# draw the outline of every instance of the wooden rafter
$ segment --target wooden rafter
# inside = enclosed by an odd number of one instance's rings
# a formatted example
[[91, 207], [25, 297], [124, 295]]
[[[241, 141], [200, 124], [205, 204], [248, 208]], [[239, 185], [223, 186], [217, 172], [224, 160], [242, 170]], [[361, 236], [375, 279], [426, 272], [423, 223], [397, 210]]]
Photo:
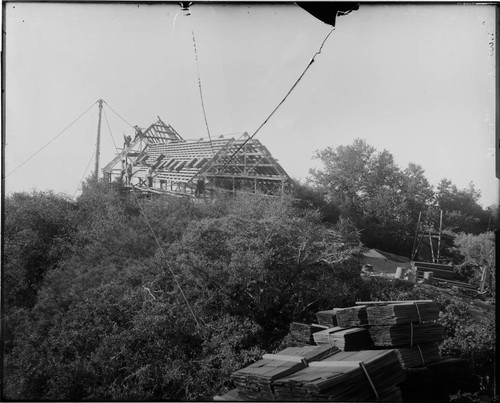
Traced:
[[154, 188], [160, 191], [188, 193], [194, 195], [197, 188], [197, 183], [202, 178], [207, 190], [211, 192], [218, 188], [230, 191], [243, 190], [271, 192], [282, 190], [286, 183], [292, 183], [291, 179], [265, 146], [255, 139], [249, 139], [246, 133], [238, 139], [220, 137], [211, 141], [204, 140], [190, 141], [184, 140], [171, 126], [167, 125], [159, 117], [157, 122], [149, 126], [147, 130], [137, 137], [126, 151], [119, 154], [106, 168], [109, 177], [122, 171], [118, 165], [124, 156], [128, 154], [134, 166], [134, 176], [139, 186], [144, 186], [147, 169], [152, 165], [155, 169]]

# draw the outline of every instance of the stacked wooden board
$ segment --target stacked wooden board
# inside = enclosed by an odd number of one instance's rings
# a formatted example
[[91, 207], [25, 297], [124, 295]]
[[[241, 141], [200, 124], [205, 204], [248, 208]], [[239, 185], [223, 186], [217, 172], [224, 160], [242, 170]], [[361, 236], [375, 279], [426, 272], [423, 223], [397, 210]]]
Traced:
[[319, 325], [321, 325], [329, 327], [333, 327], [338, 326], [338, 324], [336, 314], [337, 309], [332, 309], [334, 310], [330, 310], [320, 311], [316, 313], [316, 317]]
[[440, 324], [432, 323], [409, 323], [407, 324], [372, 326], [368, 329], [374, 345], [378, 347], [392, 347], [407, 346], [411, 347], [417, 344], [440, 342], [442, 339], [443, 328]]
[[375, 304], [366, 308], [367, 319], [370, 335], [375, 346], [380, 347], [396, 347], [405, 346], [412, 347], [418, 344], [442, 342], [443, 327], [434, 321], [439, 317], [439, 306], [434, 302], [425, 302], [406, 302], [394, 304]]
[[239, 396], [244, 399], [253, 400], [274, 400], [273, 387], [273, 382], [285, 376], [289, 375], [307, 367], [308, 363], [313, 361], [320, 360], [339, 351], [338, 348], [330, 346], [305, 346], [303, 347], [290, 347], [276, 354], [265, 354], [260, 361], [237, 371], [232, 374], [232, 378], [239, 391]]
[[395, 392], [395, 385], [403, 381], [405, 377], [396, 354], [391, 350], [372, 351], [368, 350], [350, 353], [338, 353], [321, 361], [312, 363], [306, 368], [278, 380], [274, 384], [276, 400], [309, 400], [332, 401], [359, 401], [382, 400], [388, 393], [392, 396]]
[[329, 327], [313, 324], [305, 324], [296, 322], [292, 322], [289, 327], [290, 332], [292, 340], [301, 343], [310, 344], [314, 344], [313, 333], [324, 330]]
[[367, 322], [370, 325], [387, 325], [417, 322], [419, 323], [430, 322], [437, 320], [439, 316], [439, 307], [437, 303], [433, 302], [405, 302], [396, 304], [378, 305], [370, 306], [366, 308]]
[[412, 266], [415, 268], [418, 277], [423, 277], [423, 272], [432, 272], [434, 278], [449, 280], [455, 280], [456, 276], [453, 266], [442, 264], [433, 263], [425, 262], [420, 262], [414, 261], [416, 262], [412, 262]]
[[372, 347], [372, 342], [368, 330], [364, 328], [344, 328], [336, 326], [336, 327], [320, 331], [313, 334], [314, 342], [318, 345], [330, 345], [335, 346], [344, 351], [352, 351], [366, 349]]
[[338, 326], [347, 328], [351, 327], [367, 325], [367, 317], [366, 306], [363, 305], [359, 306], [350, 307], [346, 308], [336, 309], [336, 315]]
[[397, 355], [404, 369], [420, 367], [424, 367], [439, 360], [440, 360], [440, 356], [438, 344], [429, 343], [420, 345], [418, 344], [412, 347], [407, 347], [399, 348], [395, 349]]
[[[318, 344], [285, 349], [276, 354], [265, 354], [260, 361], [234, 373], [232, 377], [237, 388], [219, 399], [223, 400], [354, 401], [394, 401], [411, 400], [411, 394], [419, 395], [415, 391], [437, 382], [441, 379], [452, 379], [455, 373], [459, 379], [465, 379], [463, 369], [453, 368], [454, 362], [440, 357], [438, 343], [442, 338], [443, 328], [436, 321], [439, 315], [439, 307], [435, 302], [427, 300], [417, 301], [366, 302], [354, 307], [321, 311], [317, 317], [331, 322], [334, 315], [340, 325], [327, 328], [314, 324], [307, 325], [296, 323], [290, 326], [290, 331], [303, 332], [302, 340]], [[452, 387], [445, 390], [453, 392]]]

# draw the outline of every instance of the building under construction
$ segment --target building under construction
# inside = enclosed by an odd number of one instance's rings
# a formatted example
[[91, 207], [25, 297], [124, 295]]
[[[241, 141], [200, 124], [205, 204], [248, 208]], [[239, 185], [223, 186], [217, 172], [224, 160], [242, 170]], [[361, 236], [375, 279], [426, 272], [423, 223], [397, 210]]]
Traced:
[[103, 168], [104, 178], [110, 182], [122, 181], [127, 186], [153, 193], [166, 193], [201, 198], [213, 198], [222, 193], [231, 192], [246, 192], [279, 195], [292, 185], [292, 180], [264, 145], [257, 140], [250, 138], [246, 132], [238, 138], [220, 136], [216, 139], [184, 140], [175, 129], [158, 118], [158, 121], [152, 124], [146, 129], [136, 128], [135, 138], [129, 137], [114, 159]]

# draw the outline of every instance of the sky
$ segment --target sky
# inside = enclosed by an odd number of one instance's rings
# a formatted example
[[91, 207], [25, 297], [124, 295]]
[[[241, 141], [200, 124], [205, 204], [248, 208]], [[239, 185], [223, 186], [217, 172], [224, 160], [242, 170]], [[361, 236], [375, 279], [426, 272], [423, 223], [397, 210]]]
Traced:
[[[133, 135], [133, 124], [146, 128], [160, 117], [186, 139], [208, 137], [200, 99], [199, 77], [211, 137], [253, 134], [296, 82], [332, 28], [292, 3], [192, 4], [189, 16], [182, 12], [178, 4], [92, 4], [7, 2], [4, 9], [5, 139], [5, 193], [49, 189], [72, 196], [78, 195], [81, 179], [93, 173], [99, 111], [97, 100], [105, 100], [101, 126], [101, 168], [115, 156], [115, 146], [122, 147], [124, 133]], [[256, 135], [293, 179], [307, 181], [310, 169], [322, 166], [313, 156], [317, 150], [351, 144], [357, 138], [362, 138], [379, 151], [389, 150], [402, 170], [411, 162], [421, 165], [432, 186], [447, 177], [462, 190], [472, 181], [482, 194], [480, 202], [485, 207], [498, 202], [499, 188], [495, 173], [495, 10], [493, 5], [413, 4], [362, 4], [358, 10], [337, 19], [336, 26], [315, 61], [284, 103]], [[198, 63], [194, 51], [195, 41]]]

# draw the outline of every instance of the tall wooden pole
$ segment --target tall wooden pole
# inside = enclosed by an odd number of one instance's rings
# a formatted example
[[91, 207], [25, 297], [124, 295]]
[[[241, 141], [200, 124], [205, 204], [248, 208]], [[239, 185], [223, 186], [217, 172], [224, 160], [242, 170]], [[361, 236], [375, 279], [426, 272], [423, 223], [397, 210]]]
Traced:
[[419, 232], [420, 227], [420, 223], [422, 211], [420, 211], [419, 214], [418, 219], [417, 226], [413, 243], [411, 255], [411, 260], [412, 262], [415, 256], [416, 252], [416, 250], [417, 240]]
[[439, 234], [437, 250], [437, 263], [439, 263], [440, 255], [440, 249], [442, 234], [443, 216], [443, 210], [440, 210], [440, 219]]
[[94, 176], [95, 174], [95, 179], [97, 182], [99, 175], [99, 170], [100, 148], [100, 140], [101, 124], [102, 112], [103, 100], [99, 98], [98, 104], [99, 102], [99, 111], [98, 126], [97, 135], [96, 152], [95, 165], [95, 169]]
[[432, 258], [432, 262], [435, 263], [435, 261], [436, 263], [433, 249], [433, 245], [431, 233], [431, 229], [429, 227], [429, 237], [430, 247]]

